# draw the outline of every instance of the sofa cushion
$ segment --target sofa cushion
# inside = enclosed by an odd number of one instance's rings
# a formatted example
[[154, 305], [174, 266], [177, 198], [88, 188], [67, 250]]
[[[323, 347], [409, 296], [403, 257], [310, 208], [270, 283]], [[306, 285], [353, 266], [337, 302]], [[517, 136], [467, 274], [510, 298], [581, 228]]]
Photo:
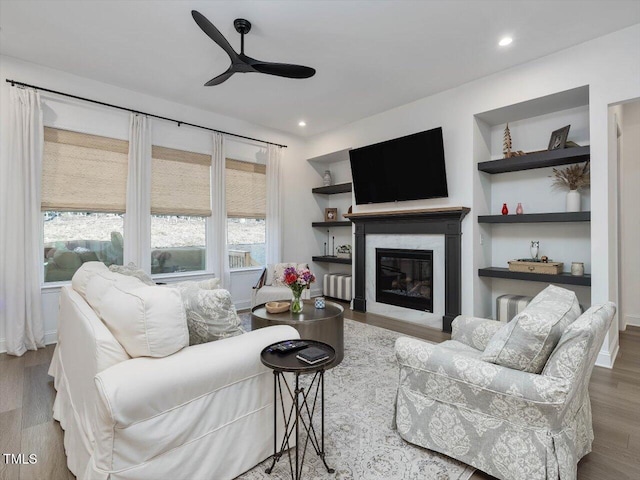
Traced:
[[86, 262], [76, 271], [72, 278], [72, 288], [82, 296], [86, 301], [86, 287], [89, 280], [98, 272], [104, 273], [109, 271], [108, 267], [104, 263], [95, 261], [93, 262]]
[[200, 288], [197, 282], [183, 282], [169, 286], [180, 293], [184, 307], [189, 334], [189, 345], [205, 343], [245, 333], [240, 326], [240, 320], [238, 316], [230, 294], [227, 290], [219, 288], [213, 290]]
[[137, 267], [133, 262], [130, 262], [126, 265], [118, 265], [114, 264], [109, 266], [109, 270], [113, 272], [128, 276], [134, 277], [138, 279], [143, 283], [152, 286], [156, 284], [151, 277], [145, 272]]
[[87, 291], [92, 292], [92, 284], [98, 284], [95, 291], [105, 288], [98, 305], [98, 314], [109, 329], [131, 357], [163, 357], [173, 354], [188, 345], [188, 333], [185, 313], [179, 291], [158, 286], [147, 286], [138, 281], [133, 282], [129, 276], [125, 282], [117, 279], [111, 283], [102, 275], [95, 275], [89, 282]]
[[267, 271], [267, 277], [265, 283], [266, 285], [281, 286], [287, 286], [282, 280], [283, 275], [286, 268], [293, 267], [297, 269], [297, 270], [308, 269], [308, 263], [279, 263], [272, 266], [268, 264]]
[[575, 293], [566, 289], [550, 285], [535, 297], [527, 307], [515, 317], [512, 321], [500, 328], [491, 339], [482, 355], [482, 360], [514, 369], [532, 373], [540, 373], [568, 325], [577, 319], [581, 312]]

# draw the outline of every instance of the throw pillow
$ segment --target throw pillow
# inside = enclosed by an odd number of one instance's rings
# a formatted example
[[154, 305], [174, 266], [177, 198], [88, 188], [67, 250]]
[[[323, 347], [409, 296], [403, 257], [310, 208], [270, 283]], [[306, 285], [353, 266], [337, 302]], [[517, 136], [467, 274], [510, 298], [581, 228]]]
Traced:
[[550, 285], [533, 299], [525, 309], [521, 312], [510, 322], [505, 325], [492, 337], [482, 355], [482, 360], [514, 369], [532, 373], [541, 373], [549, 357], [559, 341], [566, 327], [580, 316], [581, 311], [575, 293], [566, 289]]
[[[121, 280], [116, 277], [107, 281], [96, 310], [102, 320], [114, 336], [132, 358], [141, 357], [152, 357], [161, 358], [175, 353], [188, 345], [188, 332], [184, 309], [179, 292], [158, 286], [148, 286], [128, 276]], [[90, 279], [87, 288], [87, 297], [92, 292], [94, 282], [105, 283], [99, 274]], [[97, 290], [103, 290], [101, 285]], [[110, 275], [117, 276], [117, 272]]]
[[109, 266], [109, 270], [116, 273], [137, 278], [145, 284], [151, 286], [157, 285], [147, 273], [140, 269], [132, 262], [131, 262], [126, 265], [118, 265], [114, 264]]
[[240, 327], [240, 320], [238, 316], [230, 294], [227, 290], [219, 288], [214, 290], [201, 289], [195, 282], [184, 282], [175, 286], [180, 293], [186, 315], [190, 345], [205, 343], [242, 334], [244, 330]]
[[[304, 263], [281, 263], [273, 265], [273, 277], [270, 284], [274, 286], [287, 286], [282, 280], [284, 273], [286, 268], [293, 267], [299, 270], [306, 269], [308, 268], [308, 264]], [[265, 283], [268, 285], [270, 283]]]

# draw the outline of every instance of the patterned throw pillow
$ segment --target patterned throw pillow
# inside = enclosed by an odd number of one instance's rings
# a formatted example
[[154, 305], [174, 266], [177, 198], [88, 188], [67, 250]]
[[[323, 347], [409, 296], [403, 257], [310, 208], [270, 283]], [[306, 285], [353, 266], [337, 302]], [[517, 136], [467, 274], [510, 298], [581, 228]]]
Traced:
[[284, 273], [285, 269], [290, 267], [294, 267], [298, 270], [307, 269], [309, 264], [305, 263], [280, 263], [274, 265], [273, 270], [273, 278], [271, 279], [271, 283], [265, 283], [268, 285], [270, 284], [274, 286], [287, 286], [282, 280]]
[[189, 336], [189, 345], [200, 344], [242, 334], [244, 330], [240, 327], [240, 320], [238, 316], [230, 294], [227, 290], [219, 288], [213, 290], [201, 289], [196, 282], [183, 282], [170, 286], [179, 289], [186, 314]]
[[132, 262], [131, 262], [126, 265], [116, 265], [114, 264], [109, 266], [110, 271], [124, 275], [131, 276], [137, 278], [145, 284], [152, 286], [157, 285], [147, 273], [140, 269]]
[[528, 306], [511, 321], [505, 325], [492, 337], [482, 355], [482, 360], [514, 369], [532, 373], [541, 373], [549, 357], [555, 348], [567, 326], [580, 316], [581, 310], [575, 293], [566, 289], [550, 285], [533, 299]]

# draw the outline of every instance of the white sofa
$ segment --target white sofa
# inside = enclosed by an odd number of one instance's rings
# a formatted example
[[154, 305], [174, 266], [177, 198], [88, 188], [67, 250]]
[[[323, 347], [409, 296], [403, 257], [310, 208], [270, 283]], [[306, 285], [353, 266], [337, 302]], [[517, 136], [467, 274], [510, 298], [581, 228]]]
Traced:
[[273, 453], [273, 373], [261, 364], [260, 351], [269, 344], [286, 339], [299, 338], [297, 331], [289, 326], [276, 326], [205, 344], [182, 347], [175, 353], [159, 358], [145, 356], [131, 357], [96, 312], [104, 308], [97, 298], [66, 285], [61, 292], [57, 343], [49, 372], [53, 377], [57, 394], [54, 405], [54, 417], [65, 431], [64, 442], [69, 469], [81, 480], [134, 479], [231, 479], [252, 468]]

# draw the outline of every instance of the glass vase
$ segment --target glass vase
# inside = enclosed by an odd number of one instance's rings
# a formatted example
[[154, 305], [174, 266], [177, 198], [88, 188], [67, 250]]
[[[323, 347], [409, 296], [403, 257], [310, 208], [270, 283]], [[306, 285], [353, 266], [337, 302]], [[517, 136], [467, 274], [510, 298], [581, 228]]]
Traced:
[[292, 290], [293, 296], [290, 308], [291, 313], [298, 313], [302, 312], [303, 308], [303, 302], [301, 298], [302, 291], [296, 291]]

